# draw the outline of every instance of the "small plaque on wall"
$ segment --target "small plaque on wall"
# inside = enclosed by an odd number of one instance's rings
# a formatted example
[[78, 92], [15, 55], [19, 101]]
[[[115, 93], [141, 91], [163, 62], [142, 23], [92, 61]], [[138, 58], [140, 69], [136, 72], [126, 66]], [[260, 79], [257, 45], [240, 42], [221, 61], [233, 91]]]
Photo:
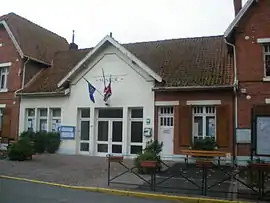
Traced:
[[73, 126], [62, 126], [61, 125], [60, 130], [61, 139], [75, 139], [75, 127]]
[[251, 129], [247, 128], [239, 128], [237, 129], [236, 130], [236, 142], [239, 143], [251, 143]]

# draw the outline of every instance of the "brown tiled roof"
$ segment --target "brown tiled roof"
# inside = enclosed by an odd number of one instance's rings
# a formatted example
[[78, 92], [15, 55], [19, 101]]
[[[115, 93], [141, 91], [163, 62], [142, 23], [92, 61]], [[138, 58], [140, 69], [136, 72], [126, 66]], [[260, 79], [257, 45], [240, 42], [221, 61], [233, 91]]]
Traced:
[[23, 54], [30, 57], [50, 64], [56, 51], [67, 50], [69, 45], [66, 39], [28, 20], [14, 13], [10, 13], [0, 17], [0, 21], [5, 20], [7, 24], [19, 45], [22, 50]]
[[[123, 44], [123, 46], [162, 77], [166, 86], [215, 86], [232, 85], [233, 77], [232, 57], [228, 55], [227, 47], [222, 36], [213, 36], [211, 37], [203, 37], [178, 39], [147, 42]], [[71, 70], [74, 65], [88, 53], [91, 49], [85, 49], [83, 50], [60, 52], [55, 56], [53, 67], [42, 71], [38, 77], [30, 84], [25, 88], [23, 92], [38, 92], [55, 91], [57, 87], [57, 83]]]
[[92, 49], [88, 48], [90, 49], [85, 49], [73, 50], [58, 52], [55, 55], [53, 62], [52, 67], [43, 69], [38, 73], [34, 79], [27, 84], [22, 92], [53, 92], [57, 90], [57, 84], [78, 62], [83, 59], [83, 57]]
[[232, 58], [228, 55], [228, 51], [223, 36], [212, 36], [210, 37], [205, 37], [187, 38], [167, 40], [147, 42], [128, 44], [124, 45], [130, 52], [160, 75], [166, 83], [164, 84], [167, 86], [206, 86], [227, 85], [232, 84], [233, 75], [232, 64]]

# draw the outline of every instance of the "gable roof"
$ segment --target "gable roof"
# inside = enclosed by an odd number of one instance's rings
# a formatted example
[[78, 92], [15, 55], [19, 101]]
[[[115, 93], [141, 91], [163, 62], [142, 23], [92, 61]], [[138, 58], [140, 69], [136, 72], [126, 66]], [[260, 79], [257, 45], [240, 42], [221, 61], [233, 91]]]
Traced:
[[[123, 44], [122, 46], [150, 68], [157, 74], [161, 76], [164, 82], [156, 84], [168, 87], [175, 87], [204, 86], [209, 87], [233, 85], [233, 59], [231, 55], [229, 55], [223, 36], [212, 36], [208, 37], [184, 38], [177, 39]], [[38, 76], [30, 83], [26, 86], [22, 92], [26, 93], [35, 92], [51, 92], [58, 91], [59, 89], [57, 84], [73, 69], [76, 64], [81, 63], [80, 61], [88, 55], [94, 49], [85, 49], [81, 50], [75, 50], [56, 53], [53, 63], [53, 67], [42, 70]]]
[[229, 54], [223, 36], [211, 36], [207, 37], [203, 37], [185, 38], [138, 43], [134, 43], [123, 45], [137, 57], [144, 62], [162, 77], [165, 82], [163, 85], [168, 87], [172, 86], [176, 87], [191, 86], [213, 86], [232, 85], [232, 58]]
[[8, 30], [9, 34], [21, 56], [22, 57], [24, 56], [32, 58], [34, 60], [50, 64], [56, 51], [67, 50], [69, 45], [66, 39], [26, 19], [14, 13], [10, 13], [0, 17], [0, 24], [2, 23]]
[[111, 37], [112, 36], [107, 35], [98, 43], [96, 47], [91, 50], [72, 70], [58, 83], [58, 87], [62, 86], [65, 82], [71, 78], [75, 73], [79, 71], [82, 66], [88, 62], [91, 57], [92, 56], [107, 43], [109, 43], [119, 50], [121, 52], [128, 58], [129, 58], [140, 67], [147, 73], [160, 83], [162, 80], [162, 79], [159, 75], [146, 65], [143, 63], [131, 53], [115, 40]]
[[234, 29], [238, 24], [239, 22], [243, 17], [252, 5], [253, 3], [259, 1], [257, 0], [248, 0], [241, 10], [238, 13], [227, 29], [224, 34], [224, 37], [227, 38], [230, 36]]

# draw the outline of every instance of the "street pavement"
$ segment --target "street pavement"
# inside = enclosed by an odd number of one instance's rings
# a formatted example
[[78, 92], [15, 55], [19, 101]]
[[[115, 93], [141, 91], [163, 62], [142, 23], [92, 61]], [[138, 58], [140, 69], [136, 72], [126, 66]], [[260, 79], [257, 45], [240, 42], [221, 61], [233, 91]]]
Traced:
[[138, 203], [167, 203], [172, 201], [159, 200], [153, 199], [147, 199], [125, 196], [120, 196], [101, 193], [97, 193], [79, 190], [63, 188], [41, 184], [27, 182], [14, 180], [0, 179], [0, 203], [13, 203], [17, 202], [24, 203], [93, 203], [99, 202], [102, 203], [117, 203], [121, 202]]

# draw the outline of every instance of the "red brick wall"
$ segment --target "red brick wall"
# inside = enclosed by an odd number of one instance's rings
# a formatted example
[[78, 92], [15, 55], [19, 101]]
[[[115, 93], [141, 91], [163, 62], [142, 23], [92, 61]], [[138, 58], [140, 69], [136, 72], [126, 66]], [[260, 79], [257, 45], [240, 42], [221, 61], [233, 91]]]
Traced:
[[[270, 82], [262, 82], [263, 77], [264, 73], [263, 50], [261, 44], [256, 43], [258, 38], [270, 38], [270, 0], [261, 0], [251, 8], [241, 21], [236, 31], [235, 38], [236, 51], [237, 65], [237, 72], [239, 83], [239, 88], [246, 88], [247, 94], [251, 96], [250, 100], [245, 99], [247, 95], [239, 94], [238, 105], [238, 127], [243, 128], [250, 128], [251, 118], [250, 119], [251, 113], [250, 112], [252, 104], [261, 104], [265, 102], [265, 98], [270, 98]], [[238, 147], [238, 155], [249, 155], [249, 146], [245, 144]]]
[[[174, 115], [174, 129], [175, 133], [174, 138], [174, 153], [180, 153], [181, 148], [175, 147], [179, 145], [177, 143], [179, 140], [179, 111], [178, 111], [181, 106], [186, 106], [186, 101], [191, 100], [221, 100], [221, 104], [226, 105], [228, 105], [229, 112], [228, 113], [230, 119], [229, 122], [229, 131], [228, 129], [229, 135], [228, 134], [229, 140], [229, 145], [228, 149], [222, 149], [224, 150], [232, 152], [233, 136], [233, 126], [234, 104], [234, 98], [233, 91], [220, 91], [198, 92], [194, 91], [196, 92], [156, 92], [155, 95], [155, 101], [179, 101], [180, 106], [175, 106]], [[158, 129], [157, 108], [155, 108], [155, 138], [159, 137], [158, 136]]]
[[10, 137], [16, 138], [18, 133], [19, 113], [19, 107], [20, 103], [18, 97], [14, 103], [14, 92], [21, 87], [21, 75], [17, 75], [22, 67], [22, 61], [16, 49], [3, 26], [0, 25], [0, 43], [2, 43], [3, 47], [0, 47], [0, 63], [4, 63], [11, 62], [12, 64], [9, 70], [8, 80], [7, 84], [8, 88], [8, 92], [4, 93], [5, 92], [0, 92], [0, 104], [6, 104], [6, 108], [10, 108], [11, 110], [11, 115], [10, 120], [11, 118], [10, 127]]

